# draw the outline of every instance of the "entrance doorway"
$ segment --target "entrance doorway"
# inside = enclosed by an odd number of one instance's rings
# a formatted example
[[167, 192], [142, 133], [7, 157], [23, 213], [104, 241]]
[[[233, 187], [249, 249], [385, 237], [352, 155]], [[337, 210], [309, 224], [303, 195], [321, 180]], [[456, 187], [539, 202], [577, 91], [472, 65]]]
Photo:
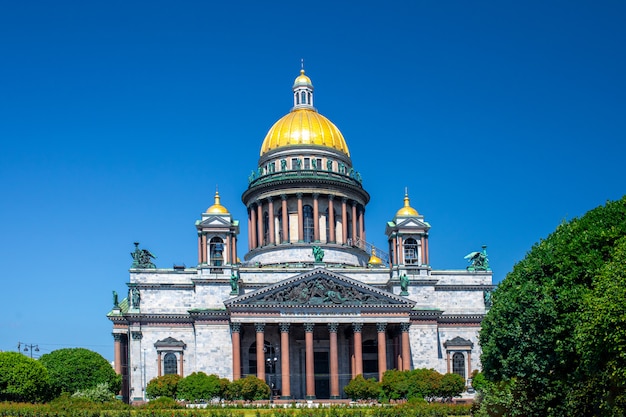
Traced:
[[314, 362], [315, 384], [315, 390], [316, 398], [326, 399], [330, 398], [330, 393], [329, 356], [329, 352], [325, 351], [314, 352]]

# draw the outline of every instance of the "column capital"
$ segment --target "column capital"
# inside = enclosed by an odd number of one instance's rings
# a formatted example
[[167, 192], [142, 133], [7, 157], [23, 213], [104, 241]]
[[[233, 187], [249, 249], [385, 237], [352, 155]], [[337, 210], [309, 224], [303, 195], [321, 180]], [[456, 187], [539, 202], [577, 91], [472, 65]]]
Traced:
[[266, 198], [267, 202], [270, 203], [273, 201], [273, 197], [271, 196], [267, 197]]
[[132, 339], [135, 340], [141, 340], [142, 338], [142, 332], [140, 331], [132, 331], [131, 334]]
[[330, 194], [328, 196], [328, 200], [330, 201], [334, 200], [335, 196], [336, 195]]
[[361, 333], [363, 325], [363, 323], [353, 323], [352, 325], [354, 334], [355, 333]]
[[259, 206], [260, 207], [262, 207], [262, 200], [258, 199], [254, 201], [256, 202], [255, 203], [258, 209]]
[[290, 323], [281, 323], [279, 324], [280, 332], [283, 333], [289, 333], [290, 327]]
[[299, 192], [297, 194], [296, 192], [296, 196], [300, 201], [303, 197], [303, 193]]
[[312, 195], [314, 200], [318, 200], [320, 195], [319, 193], [313, 193]]
[[112, 335], [114, 339], [115, 342], [121, 342], [122, 340], [122, 334], [120, 333], [112, 333]]
[[231, 332], [234, 333], [240, 333], [241, 329], [241, 323], [230, 323]]
[[379, 322], [380, 323], [376, 323], [377, 330], [380, 334], [381, 333], [386, 331], [387, 323], [383, 323]]
[[254, 323], [256, 333], [264, 333], [265, 323]]
[[287, 200], [288, 196], [284, 193], [280, 194], [281, 201], [282, 200]]
[[346, 197], [342, 197], [341, 200], [343, 204], [344, 202], [344, 204], [348, 202], [348, 198]]
[[337, 333], [339, 325], [337, 324], [339, 323], [328, 323], [328, 329], [330, 333]]
[[305, 332], [310, 333], [312, 333], [314, 328], [315, 323], [304, 323], [304, 326]]
[[411, 325], [412, 324], [404, 322], [406, 323], [401, 323], [401, 331], [404, 332], [409, 332], [409, 330]]

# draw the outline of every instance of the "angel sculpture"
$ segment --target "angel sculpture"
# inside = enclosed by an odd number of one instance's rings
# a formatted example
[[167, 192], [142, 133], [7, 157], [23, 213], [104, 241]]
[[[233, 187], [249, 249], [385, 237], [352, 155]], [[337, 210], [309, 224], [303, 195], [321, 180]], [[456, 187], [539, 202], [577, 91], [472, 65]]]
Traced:
[[472, 264], [466, 268], [469, 271], [485, 271], [490, 270], [488, 258], [486, 250], [487, 245], [482, 245], [482, 252], [471, 252], [463, 258], [466, 259]]

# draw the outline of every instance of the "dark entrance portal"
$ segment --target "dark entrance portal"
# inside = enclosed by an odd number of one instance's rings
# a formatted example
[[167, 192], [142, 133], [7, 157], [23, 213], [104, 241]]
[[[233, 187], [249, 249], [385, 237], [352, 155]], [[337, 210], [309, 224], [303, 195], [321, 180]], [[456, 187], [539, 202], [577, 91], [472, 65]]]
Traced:
[[315, 384], [315, 390], [316, 398], [326, 399], [330, 398], [329, 373], [329, 352], [314, 352], [314, 362]]

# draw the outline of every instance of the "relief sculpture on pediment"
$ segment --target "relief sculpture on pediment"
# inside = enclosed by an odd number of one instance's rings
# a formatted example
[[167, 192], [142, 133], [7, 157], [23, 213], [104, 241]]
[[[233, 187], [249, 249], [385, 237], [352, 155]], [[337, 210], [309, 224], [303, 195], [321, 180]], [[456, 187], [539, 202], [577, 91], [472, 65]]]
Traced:
[[301, 304], [311, 304], [315, 305], [326, 304], [332, 304], [336, 305], [347, 304], [369, 304], [388, 303], [388, 300], [374, 294], [361, 291], [353, 287], [343, 285], [330, 279], [324, 278], [319, 278], [301, 282], [295, 286], [290, 288], [281, 288], [275, 291], [262, 296], [252, 303], [269, 304], [275, 304], [273, 303], [296, 305]]

